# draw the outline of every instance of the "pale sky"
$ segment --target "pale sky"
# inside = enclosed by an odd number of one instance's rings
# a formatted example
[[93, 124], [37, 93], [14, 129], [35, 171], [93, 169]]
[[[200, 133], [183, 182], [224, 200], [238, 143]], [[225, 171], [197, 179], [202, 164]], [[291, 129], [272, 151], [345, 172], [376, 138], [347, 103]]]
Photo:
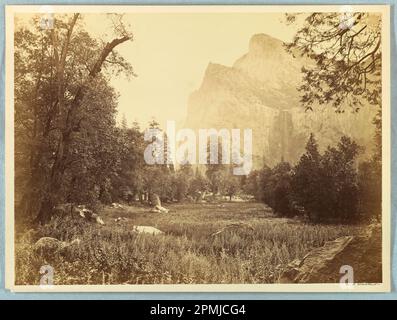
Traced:
[[[133, 65], [135, 72], [138, 76], [129, 81], [122, 77], [116, 78], [111, 81], [120, 94], [118, 119], [124, 114], [129, 125], [136, 119], [143, 127], [154, 117], [163, 127], [167, 120], [173, 120], [182, 125], [186, 115], [187, 103], [189, 95], [200, 87], [207, 65], [211, 62], [230, 66], [247, 51], [250, 37], [257, 33], [264, 33], [284, 41], [290, 40], [294, 33], [294, 28], [283, 23], [283, 13], [135, 13], [127, 14], [124, 18], [131, 26], [135, 40], [118, 46], [118, 51]], [[85, 14], [84, 18], [89, 32], [102, 37], [110, 31], [106, 16], [98, 14]]]

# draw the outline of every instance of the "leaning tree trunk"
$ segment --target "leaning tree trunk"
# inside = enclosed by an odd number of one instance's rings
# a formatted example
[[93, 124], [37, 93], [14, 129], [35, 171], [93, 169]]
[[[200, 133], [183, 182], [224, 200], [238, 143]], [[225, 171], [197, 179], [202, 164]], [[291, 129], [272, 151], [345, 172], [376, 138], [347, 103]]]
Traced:
[[[85, 95], [86, 89], [99, 73], [104, 62], [108, 56], [116, 46], [131, 39], [130, 35], [116, 39], [106, 44], [99, 56], [93, 67], [91, 68], [87, 78], [78, 89], [72, 101], [69, 106], [65, 122], [66, 122], [59, 141], [54, 163], [52, 167], [44, 198], [41, 203], [40, 209], [36, 221], [40, 223], [46, 223], [51, 217], [51, 212], [56, 202], [62, 186], [62, 182], [67, 163], [67, 159], [72, 138], [73, 128], [75, 117], [80, 108]], [[66, 59], [66, 53], [61, 57]], [[71, 27], [72, 29], [74, 25], [73, 21]]]

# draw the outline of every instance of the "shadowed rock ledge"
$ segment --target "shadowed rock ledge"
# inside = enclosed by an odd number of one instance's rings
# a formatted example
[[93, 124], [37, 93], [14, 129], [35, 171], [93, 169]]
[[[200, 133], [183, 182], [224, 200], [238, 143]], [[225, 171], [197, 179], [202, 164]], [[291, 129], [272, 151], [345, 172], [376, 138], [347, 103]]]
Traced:
[[355, 283], [382, 283], [382, 271], [381, 228], [379, 224], [377, 225], [372, 225], [360, 234], [356, 236], [349, 236], [341, 237], [333, 241], [326, 242], [324, 246], [312, 250], [301, 259], [297, 259], [291, 262], [282, 273], [279, 279], [278, 283], [338, 283], [341, 277], [340, 270], [341, 266], [348, 265], [353, 268], [354, 278]]

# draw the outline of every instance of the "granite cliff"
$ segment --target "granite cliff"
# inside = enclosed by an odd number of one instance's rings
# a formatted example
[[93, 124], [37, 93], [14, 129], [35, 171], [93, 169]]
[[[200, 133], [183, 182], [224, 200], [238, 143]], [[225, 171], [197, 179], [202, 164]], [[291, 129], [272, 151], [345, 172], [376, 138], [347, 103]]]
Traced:
[[297, 89], [302, 80], [301, 67], [310, 65], [310, 61], [299, 56], [295, 57], [286, 51], [281, 41], [264, 34], [257, 34], [250, 38], [248, 52], [237, 60], [232, 67], [209, 63], [205, 72], [204, 78], [199, 89], [191, 94], [189, 98], [186, 123], [186, 127], [195, 129], [202, 128], [251, 128], [253, 132], [253, 145], [254, 167], [258, 168], [265, 164], [272, 166], [282, 160], [295, 163], [303, 152], [309, 133], [314, 133], [322, 150], [328, 146], [336, 144], [342, 135], [348, 135], [365, 148], [364, 157], [372, 151], [374, 130], [372, 120], [376, 112], [373, 106], [364, 106], [358, 113], [354, 113], [347, 107], [344, 114], [336, 113], [332, 107], [328, 106], [315, 107], [313, 111], [305, 111], [299, 102], [299, 93]]

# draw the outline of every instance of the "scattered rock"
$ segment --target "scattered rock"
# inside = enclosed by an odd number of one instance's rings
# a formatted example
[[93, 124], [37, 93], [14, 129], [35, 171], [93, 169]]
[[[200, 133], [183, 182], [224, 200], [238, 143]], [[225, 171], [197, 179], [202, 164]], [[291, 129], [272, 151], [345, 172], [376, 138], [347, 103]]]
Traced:
[[169, 209], [164, 208], [161, 204], [161, 202], [159, 197], [156, 193], [152, 193], [150, 197], [150, 203], [153, 207], [151, 210], [151, 212], [158, 213], [168, 213], [169, 211]]
[[91, 220], [95, 221], [96, 223], [101, 225], [105, 225], [105, 224], [102, 218], [98, 215], [94, 213], [93, 213], [91, 217]]
[[111, 206], [112, 208], [123, 209], [124, 208], [123, 205], [122, 205], [118, 203], [112, 203]]
[[78, 206], [77, 208], [76, 206], [76, 211], [80, 217], [88, 219], [91, 218], [91, 217], [93, 213], [91, 210], [87, 209], [86, 208], [82, 206]]
[[97, 214], [92, 211], [92, 210], [79, 206], [78, 208], [80, 217], [84, 218], [89, 221], [94, 222], [101, 225], [105, 225], [105, 224], [102, 218]]
[[150, 212], [159, 213], [168, 213], [169, 211], [169, 209], [167, 209], [161, 206], [156, 206], [150, 210], [152, 211]]
[[78, 205], [76, 206], [69, 203], [65, 203], [67, 204], [61, 204], [54, 207], [54, 212], [57, 214], [63, 215], [70, 214], [73, 216], [78, 216], [92, 222], [95, 222], [101, 225], [105, 225], [104, 221], [103, 220], [100, 216], [89, 209], [87, 209], [85, 205]]
[[51, 237], [42, 237], [33, 245], [33, 249], [35, 253], [43, 253], [49, 255], [61, 252], [65, 249], [70, 247], [71, 246], [78, 245], [82, 242], [81, 241], [80, 239], [76, 239], [70, 242], [61, 241], [55, 238]]
[[206, 195], [207, 197], [207, 193], [206, 191], [202, 192], [203, 191], [197, 191], [195, 194], [195, 202], [206, 202], [205, 199]]
[[141, 233], [146, 233], [156, 235], [161, 234], [165, 233], [164, 232], [158, 229], [151, 226], [134, 226], [133, 229], [134, 232]]
[[232, 199], [233, 202], [246, 202], [248, 201], [244, 199], [239, 196], [233, 196]]

